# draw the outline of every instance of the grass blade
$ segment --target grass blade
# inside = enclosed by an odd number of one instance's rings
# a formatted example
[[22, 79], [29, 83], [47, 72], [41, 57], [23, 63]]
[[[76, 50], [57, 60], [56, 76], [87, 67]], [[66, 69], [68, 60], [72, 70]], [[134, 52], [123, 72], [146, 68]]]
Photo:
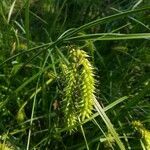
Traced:
[[79, 27], [77, 28], [73, 31], [72, 31], [65, 35], [65, 37], [69, 37], [86, 29], [90, 28], [99, 24], [102, 24], [107, 22], [110, 21], [125, 17], [126, 16], [137, 13], [138, 12], [145, 11], [150, 9], [150, 7], [148, 7], [144, 8], [135, 10], [131, 10], [124, 12], [123, 12], [109, 16], [95, 20]]
[[14, 0], [14, 1], [11, 6], [10, 9], [8, 16], [7, 23], [11, 22], [10, 21], [11, 16], [16, 2], [16, 0]]
[[112, 124], [110, 121], [110, 120], [107, 116], [103, 109], [100, 105], [98, 101], [95, 99], [94, 100], [94, 105], [99, 114], [102, 118], [106, 125], [108, 129], [114, 138], [116, 142], [120, 148], [121, 150], [125, 150], [124, 144], [122, 143], [119, 137]]
[[89, 34], [80, 36], [72, 37], [64, 40], [69, 41], [74, 41], [89, 40], [89, 39], [92, 40], [96, 41], [101, 40], [122, 40], [137, 39], [150, 39], [150, 33], [145, 33], [129, 34], [125, 34], [109, 33], [100, 33], [96, 34]]

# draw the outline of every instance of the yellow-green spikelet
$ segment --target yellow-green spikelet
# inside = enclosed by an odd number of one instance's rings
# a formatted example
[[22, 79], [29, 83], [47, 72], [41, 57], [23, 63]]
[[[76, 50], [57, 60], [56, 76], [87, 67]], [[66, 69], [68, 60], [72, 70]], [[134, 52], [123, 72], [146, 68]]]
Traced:
[[65, 92], [64, 96], [63, 105], [63, 109], [65, 121], [66, 126], [70, 129], [71, 127], [72, 129], [72, 126], [76, 125], [77, 118], [75, 116], [75, 112], [76, 112], [74, 107], [72, 106], [74, 105], [73, 102], [73, 96], [72, 94], [74, 90], [75, 79], [74, 75], [74, 71], [72, 69], [68, 69], [66, 73], [66, 87], [64, 89], [64, 94]]
[[78, 101], [78, 107], [79, 115], [80, 117], [83, 122], [86, 117], [89, 118], [92, 112], [93, 106], [93, 101], [95, 97], [94, 93], [95, 91], [95, 81], [94, 77], [93, 68], [91, 64], [87, 58], [89, 57], [86, 53], [85, 51], [79, 49], [75, 50], [73, 49], [71, 52], [71, 56], [77, 61], [73, 62], [76, 64], [76, 67], [78, 71], [78, 75], [79, 87], [80, 92], [77, 93], [80, 93]]
[[13, 146], [9, 145], [8, 145], [5, 143], [0, 143], [0, 150], [15, 150], [15, 148]]
[[[89, 118], [92, 113], [93, 107], [93, 101], [95, 98], [95, 81], [94, 77], [93, 68], [91, 64], [88, 59], [89, 56], [87, 55], [85, 51], [78, 49], [73, 49], [70, 51], [69, 60], [70, 64], [65, 66], [64, 67], [65, 70], [64, 70], [66, 78], [66, 85], [64, 89], [63, 111], [64, 113], [66, 123], [68, 128], [72, 129], [75, 128], [76, 124], [78, 121], [78, 116], [82, 122], [83, 120], [84, 122], [85, 118]], [[72, 128], [70, 127], [73, 126]]]
[[142, 139], [147, 150], [150, 150], [150, 131], [144, 128], [143, 124], [139, 121], [133, 121], [132, 124], [138, 132], [142, 135]]

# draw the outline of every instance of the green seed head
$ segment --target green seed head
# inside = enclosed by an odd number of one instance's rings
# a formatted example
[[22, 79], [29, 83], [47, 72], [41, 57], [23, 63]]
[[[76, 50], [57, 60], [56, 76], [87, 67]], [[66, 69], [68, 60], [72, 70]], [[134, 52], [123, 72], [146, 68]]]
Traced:
[[139, 133], [141, 134], [143, 142], [144, 143], [147, 150], [150, 150], [150, 131], [144, 128], [143, 124], [139, 121], [133, 121], [132, 124]]
[[93, 70], [94, 70], [92, 66], [92, 65], [88, 59], [88, 57], [89, 57], [85, 51], [78, 49], [73, 49], [70, 51], [69, 60], [70, 64], [67, 66], [66, 64], [62, 69], [63, 71], [65, 67], [65, 75], [66, 81], [66, 85], [64, 89], [63, 109], [64, 114], [65, 118], [65, 121], [69, 129], [70, 129], [71, 126], [75, 126], [76, 125], [78, 121], [78, 116], [80, 120], [84, 122], [85, 118], [89, 118], [92, 113], [93, 107], [93, 100], [96, 98], [94, 92], [95, 94], [95, 82]]

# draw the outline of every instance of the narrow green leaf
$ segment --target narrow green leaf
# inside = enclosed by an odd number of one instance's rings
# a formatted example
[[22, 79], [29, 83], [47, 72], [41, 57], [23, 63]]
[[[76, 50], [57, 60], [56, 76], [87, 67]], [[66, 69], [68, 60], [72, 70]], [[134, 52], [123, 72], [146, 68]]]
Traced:
[[88, 34], [80, 36], [70, 37], [72, 38], [66, 38], [65, 41], [75, 41], [90, 40], [88, 39], [96, 41], [101, 40], [122, 40], [137, 39], [150, 39], [150, 33], [144, 33], [130, 34], [126, 34], [110, 33], [99, 33], [97, 34]]
[[107, 22], [110, 21], [125, 17], [126, 16], [137, 13], [143, 11], [149, 10], [150, 8], [150, 7], [146, 7], [146, 8], [139, 9], [126, 11], [124, 12], [118, 13], [113, 15], [98, 19], [88, 23], [77, 28], [72, 31], [68, 32], [65, 36], [64, 34], [64, 38], [68, 37], [72, 37], [71, 36], [84, 30], [90, 28], [99, 24], [102, 24]]
[[110, 120], [107, 116], [105, 112], [101, 106], [100, 106], [99, 102], [95, 99], [94, 100], [94, 104], [96, 105], [94, 105], [99, 114], [105, 123], [108, 129], [114, 138], [116, 142], [120, 148], [121, 150], [125, 150], [124, 144], [122, 143], [119, 137], [112, 124], [110, 121]]
[[8, 16], [7, 23], [11, 22], [10, 21], [11, 16], [16, 2], [16, 0], [14, 0], [14, 1], [11, 6], [10, 9]]

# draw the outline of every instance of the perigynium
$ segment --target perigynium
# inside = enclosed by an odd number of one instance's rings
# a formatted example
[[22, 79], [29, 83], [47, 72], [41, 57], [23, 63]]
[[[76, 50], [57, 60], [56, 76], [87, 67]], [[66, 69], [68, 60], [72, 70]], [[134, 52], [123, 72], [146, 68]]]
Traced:
[[92, 113], [93, 107], [93, 101], [96, 97], [95, 96], [95, 82], [94, 75], [93, 71], [94, 69], [92, 65], [88, 59], [89, 57], [85, 51], [78, 49], [72, 49], [69, 54], [69, 65], [62, 65], [63, 71], [65, 75], [66, 81], [65, 79], [64, 96], [62, 103], [64, 116], [66, 125], [70, 131], [71, 131], [77, 127], [77, 123], [79, 123], [79, 120], [83, 121], [86, 119], [84, 118], [89, 118]]

